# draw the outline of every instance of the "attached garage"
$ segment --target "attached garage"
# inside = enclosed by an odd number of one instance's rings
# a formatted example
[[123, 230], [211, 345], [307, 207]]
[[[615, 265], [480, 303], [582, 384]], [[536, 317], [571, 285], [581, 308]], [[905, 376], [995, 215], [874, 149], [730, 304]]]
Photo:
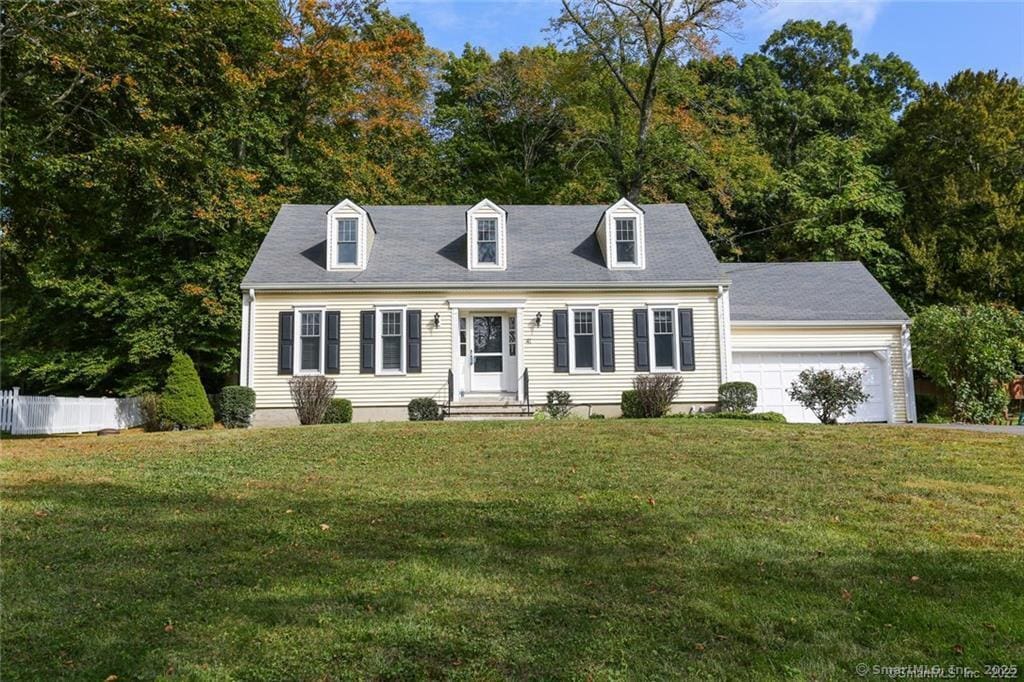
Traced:
[[866, 352], [734, 352], [732, 380], [752, 382], [758, 389], [758, 412], [770, 411], [782, 413], [791, 422], [817, 423], [817, 417], [787, 396], [787, 390], [803, 369], [807, 368], [858, 371], [862, 373], [864, 390], [870, 395], [869, 400], [859, 408], [855, 414], [841, 420], [851, 422], [886, 422], [891, 420], [887, 370], [885, 360], [876, 353]]
[[916, 420], [909, 335], [909, 318], [864, 267], [858, 262], [826, 262], [822, 263], [755, 263], [722, 265], [732, 281], [729, 290], [730, 322], [726, 342], [726, 356], [731, 360], [727, 373], [730, 380], [752, 382], [758, 389], [758, 411], [782, 412], [790, 422], [818, 422], [814, 415], [790, 399], [786, 391], [804, 368], [857, 370], [863, 372], [863, 386], [871, 398], [844, 421], [871, 422], [903, 422]]

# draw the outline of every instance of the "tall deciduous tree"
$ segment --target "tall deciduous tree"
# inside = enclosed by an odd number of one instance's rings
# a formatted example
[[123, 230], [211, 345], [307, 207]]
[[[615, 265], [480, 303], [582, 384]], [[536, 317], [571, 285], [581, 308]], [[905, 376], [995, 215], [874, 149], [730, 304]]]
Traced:
[[612, 167], [618, 192], [632, 201], [639, 201], [652, 165], [650, 154], [651, 137], [660, 84], [665, 65], [691, 57], [709, 55], [715, 32], [731, 21], [735, 12], [745, 4], [743, 0], [562, 0], [562, 13], [553, 23], [554, 29], [568, 31], [570, 43], [605, 69], [614, 90], [608, 90], [607, 104], [612, 124], [601, 146]]
[[905, 186], [906, 208], [902, 216], [902, 244], [911, 266], [909, 296], [917, 303], [954, 303], [1002, 301], [1024, 309], [1024, 88], [1018, 79], [987, 73], [964, 71], [953, 76], [945, 86], [932, 85], [908, 110], [900, 125], [902, 133], [892, 152], [895, 181]]

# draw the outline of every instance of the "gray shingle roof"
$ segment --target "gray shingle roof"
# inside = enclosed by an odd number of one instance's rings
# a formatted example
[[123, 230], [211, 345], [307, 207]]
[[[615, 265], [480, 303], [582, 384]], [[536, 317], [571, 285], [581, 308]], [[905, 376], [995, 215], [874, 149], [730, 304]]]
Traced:
[[750, 263], [725, 263], [720, 267], [732, 280], [730, 291], [731, 316], [734, 321], [812, 321], [907, 320], [907, 315], [860, 262], [838, 262]]
[[507, 271], [469, 271], [466, 266], [466, 212], [471, 206], [364, 206], [377, 232], [365, 272], [328, 271], [325, 267], [325, 214], [332, 206], [283, 204], [241, 284], [243, 288], [272, 285], [331, 286], [386, 284], [465, 285], [530, 283], [599, 284], [718, 282], [724, 279], [716, 259], [685, 204], [660, 204], [644, 206], [648, 266], [642, 271], [608, 271], [594, 233], [606, 205], [507, 205], [508, 264]]

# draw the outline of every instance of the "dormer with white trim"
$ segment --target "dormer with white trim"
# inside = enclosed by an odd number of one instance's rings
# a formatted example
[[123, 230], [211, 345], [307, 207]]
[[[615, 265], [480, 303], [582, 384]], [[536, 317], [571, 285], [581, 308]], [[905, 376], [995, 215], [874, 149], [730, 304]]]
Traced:
[[611, 270], [644, 270], [646, 265], [645, 231], [644, 226], [644, 211], [623, 197], [606, 210], [596, 230], [596, 235], [606, 261], [606, 266]]
[[507, 212], [486, 198], [466, 211], [467, 225], [467, 266], [469, 270], [505, 270], [507, 266]]
[[349, 199], [345, 199], [327, 212], [326, 217], [326, 265], [328, 270], [337, 271], [360, 271], [365, 270], [374, 239], [375, 229], [367, 212]]

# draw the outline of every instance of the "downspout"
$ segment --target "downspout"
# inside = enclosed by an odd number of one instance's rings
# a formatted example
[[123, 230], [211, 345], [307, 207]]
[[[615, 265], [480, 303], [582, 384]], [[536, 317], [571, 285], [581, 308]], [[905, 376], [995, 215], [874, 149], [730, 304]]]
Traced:
[[721, 384], [730, 381], [730, 373], [732, 353], [731, 348], [731, 317], [729, 295], [729, 290], [722, 285], [718, 285], [717, 307], [719, 326], [720, 372]]
[[248, 366], [247, 374], [249, 383], [247, 385], [253, 388], [254, 384], [254, 378], [253, 380], [255, 349], [254, 345], [256, 305], [255, 300], [255, 289], [250, 288], [249, 292], [250, 300], [249, 331], [249, 345], [247, 362]]
[[907, 420], [912, 423], [917, 423], [916, 395], [914, 388], [914, 383], [912, 357], [910, 337], [910, 322], [901, 324], [901, 342], [904, 370], [904, 377], [906, 400]]

